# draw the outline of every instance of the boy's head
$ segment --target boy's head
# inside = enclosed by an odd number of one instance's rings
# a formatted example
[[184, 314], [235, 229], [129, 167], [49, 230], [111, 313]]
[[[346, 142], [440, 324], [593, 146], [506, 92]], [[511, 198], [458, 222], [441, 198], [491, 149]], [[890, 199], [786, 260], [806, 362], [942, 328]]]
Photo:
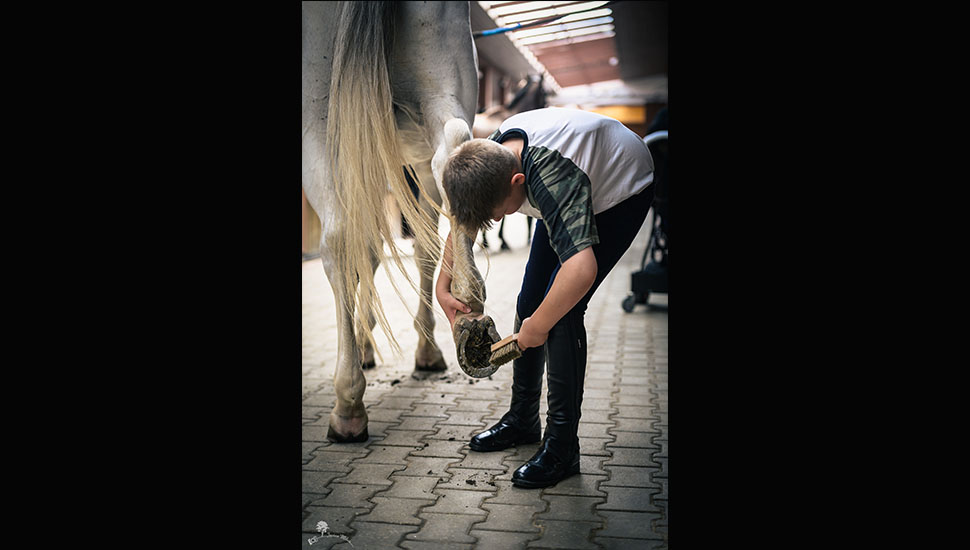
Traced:
[[520, 193], [513, 194], [513, 188], [521, 185], [524, 180], [518, 157], [509, 149], [496, 142], [485, 139], [473, 139], [463, 143], [452, 152], [445, 165], [442, 178], [442, 183], [448, 199], [452, 215], [457, 223], [471, 231], [479, 231], [489, 228], [492, 220], [508, 213], [514, 198]]

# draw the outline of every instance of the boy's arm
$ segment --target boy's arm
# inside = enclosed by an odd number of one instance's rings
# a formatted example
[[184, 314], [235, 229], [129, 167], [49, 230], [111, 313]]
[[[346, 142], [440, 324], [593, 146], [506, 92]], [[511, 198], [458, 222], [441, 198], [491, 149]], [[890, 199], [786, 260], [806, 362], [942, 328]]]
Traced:
[[458, 310], [460, 310], [466, 313], [470, 312], [470, 308], [466, 305], [458, 300], [452, 295], [450, 290], [452, 278], [450, 272], [453, 266], [452, 251], [452, 237], [451, 232], [449, 232], [442, 257], [442, 264], [435, 290], [437, 300], [444, 311], [450, 323], [454, 325], [454, 320]]
[[582, 299], [592, 286], [596, 278], [598, 267], [592, 247], [587, 247], [569, 258], [561, 267], [550, 290], [532, 316], [522, 321], [519, 333], [518, 342], [522, 349], [539, 346], [544, 343], [552, 327]]

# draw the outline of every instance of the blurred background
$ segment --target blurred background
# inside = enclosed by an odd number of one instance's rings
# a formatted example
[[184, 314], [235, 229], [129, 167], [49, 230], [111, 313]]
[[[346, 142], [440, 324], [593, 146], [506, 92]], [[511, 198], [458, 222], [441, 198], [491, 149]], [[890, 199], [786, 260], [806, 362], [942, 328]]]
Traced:
[[[643, 138], [668, 104], [668, 1], [578, 2], [572, 1], [477, 2], [471, 1], [471, 23], [479, 58], [479, 99], [473, 134], [477, 137], [486, 137], [511, 115], [536, 108], [555, 107], [592, 111], [617, 119]], [[478, 240], [477, 249], [499, 250], [527, 245], [534, 224], [519, 213], [507, 217], [507, 227], [496, 224]], [[303, 195], [302, 254], [304, 261], [317, 257], [321, 223]], [[407, 231], [393, 202], [389, 201], [388, 216], [400, 247], [408, 249]], [[519, 25], [524, 27], [506, 32], [487, 32]], [[553, 18], [554, 20], [531, 26], [526, 24]], [[447, 221], [442, 220], [442, 231], [446, 231]], [[498, 237], [507, 228], [509, 234]]]

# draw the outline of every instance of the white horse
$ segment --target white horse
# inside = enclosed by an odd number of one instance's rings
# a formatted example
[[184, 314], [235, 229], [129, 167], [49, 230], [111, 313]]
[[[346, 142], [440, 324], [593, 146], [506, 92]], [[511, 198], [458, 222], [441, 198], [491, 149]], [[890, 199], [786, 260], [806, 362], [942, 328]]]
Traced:
[[[328, 438], [337, 442], [367, 440], [367, 417], [363, 400], [365, 382], [362, 367], [374, 365], [374, 342], [371, 332], [378, 322], [396, 351], [400, 351], [375, 291], [374, 273], [384, 255], [384, 243], [390, 246], [393, 262], [407, 276], [384, 213], [384, 201], [390, 191], [415, 235], [415, 255], [420, 274], [419, 307], [414, 326], [420, 336], [415, 356], [415, 369], [442, 370], [448, 368], [433, 335], [432, 279], [443, 245], [437, 231], [438, 217], [448, 211], [440, 177], [449, 152], [469, 138], [478, 95], [477, 56], [471, 32], [468, 2], [304, 2], [302, 17], [302, 66], [303, 98], [302, 183], [308, 200], [321, 219], [320, 257], [334, 292], [338, 325], [338, 358], [334, 378], [336, 401], [330, 416]], [[471, 307], [472, 313], [460, 315], [453, 328], [461, 367], [467, 372], [483, 373], [489, 365], [470, 364], [464, 356], [464, 343], [471, 332], [487, 332], [491, 341], [498, 340], [492, 321], [482, 315], [485, 297], [483, 280], [474, 263], [471, 240], [453, 231], [453, 295]], [[404, 176], [405, 168], [421, 190], [416, 200]]]

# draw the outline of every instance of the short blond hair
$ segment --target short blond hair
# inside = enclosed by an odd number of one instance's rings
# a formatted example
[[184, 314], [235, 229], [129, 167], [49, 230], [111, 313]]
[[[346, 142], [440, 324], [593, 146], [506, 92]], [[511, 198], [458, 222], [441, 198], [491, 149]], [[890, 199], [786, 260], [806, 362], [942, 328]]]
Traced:
[[492, 212], [511, 193], [511, 179], [514, 174], [521, 171], [520, 162], [512, 151], [498, 143], [487, 139], [473, 139], [463, 143], [453, 151], [446, 162], [443, 173], [443, 184], [455, 222], [472, 231], [484, 230], [491, 226]]

